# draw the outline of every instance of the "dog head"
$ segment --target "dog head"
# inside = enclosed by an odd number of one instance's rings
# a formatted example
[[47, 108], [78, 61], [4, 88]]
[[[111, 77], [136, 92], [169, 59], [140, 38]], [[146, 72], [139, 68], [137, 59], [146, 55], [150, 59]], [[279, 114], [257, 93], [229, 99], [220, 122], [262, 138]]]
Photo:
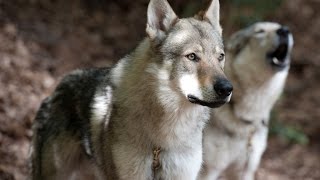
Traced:
[[263, 72], [267, 72], [271, 75], [278, 71], [288, 70], [290, 63], [290, 56], [293, 44], [293, 39], [292, 35], [287, 27], [281, 25], [276, 23], [266, 22], [261, 22], [253, 25], [234, 34], [231, 38], [227, 46], [228, 52], [235, 64], [249, 66], [258, 70], [263, 69]]
[[209, 107], [218, 107], [229, 101], [233, 88], [231, 84], [227, 79], [224, 73], [224, 67], [225, 59], [224, 48], [222, 40], [222, 30], [219, 21], [219, 0], [212, 0], [208, 10], [196, 17], [179, 19], [171, 8], [166, 0], [151, 0], [148, 9], [148, 19], [146, 31], [157, 58], [153, 58], [153, 65], [155, 66], [156, 72], [161, 83], [160, 89], [169, 89], [173, 92], [181, 96], [183, 100]]

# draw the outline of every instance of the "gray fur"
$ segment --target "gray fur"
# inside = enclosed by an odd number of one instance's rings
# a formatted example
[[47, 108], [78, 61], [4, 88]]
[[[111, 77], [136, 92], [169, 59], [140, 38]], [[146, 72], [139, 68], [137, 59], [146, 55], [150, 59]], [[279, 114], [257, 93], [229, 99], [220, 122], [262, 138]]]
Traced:
[[[169, 5], [165, 0], [151, 0], [148, 10], [147, 38], [131, 53], [120, 61], [112, 69], [97, 69], [74, 72], [64, 78], [55, 91], [41, 106], [35, 121], [35, 126], [33, 162], [33, 179], [37, 180], [44, 179], [128, 179], [132, 180], [151, 179], [175, 179], [192, 180], [196, 179], [202, 163], [202, 133], [205, 123], [209, 118], [210, 108], [197, 104], [189, 99], [190, 94], [209, 105], [218, 107], [230, 99], [218, 96], [213, 87], [217, 80], [225, 77], [223, 72], [224, 60], [217, 60], [223, 51], [221, 34], [216, 26], [220, 18], [216, 17], [214, 22], [194, 18], [178, 19]], [[154, 147], [161, 147], [161, 152], [159, 158], [160, 168], [154, 171], [151, 166], [154, 156], [153, 151]], [[202, 59], [198, 62], [192, 61], [186, 57], [191, 53], [196, 53]], [[212, 5], [216, 7], [207, 9], [217, 11], [218, 1], [213, 0]], [[219, 12], [209, 12], [205, 14], [219, 14]]]

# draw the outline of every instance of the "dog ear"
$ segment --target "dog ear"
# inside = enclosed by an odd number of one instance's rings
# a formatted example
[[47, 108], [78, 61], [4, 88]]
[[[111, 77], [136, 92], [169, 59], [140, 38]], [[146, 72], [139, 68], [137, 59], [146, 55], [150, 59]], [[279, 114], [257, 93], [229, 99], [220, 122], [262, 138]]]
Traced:
[[247, 29], [243, 30], [242, 30], [232, 35], [230, 39], [227, 43], [227, 50], [231, 52], [231, 53], [235, 55], [237, 54], [244, 48], [248, 41], [250, 37], [249, 38], [249, 33]]
[[220, 5], [219, 0], [212, 0], [210, 5], [209, 7], [206, 11], [203, 16], [203, 19], [209, 22], [213, 26], [217, 29], [221, 36], [222, 32], [222, 29], [220, 25]]
[[165, 35], [166, 33], [176, 21], [178, 18], [167, 1], [168, 0], [150, 0], [150, 2], [148, 6], [147, 17], [147, 26], [146, 31], [148, 35], [151, 39], [159, 38], [162, 39]]

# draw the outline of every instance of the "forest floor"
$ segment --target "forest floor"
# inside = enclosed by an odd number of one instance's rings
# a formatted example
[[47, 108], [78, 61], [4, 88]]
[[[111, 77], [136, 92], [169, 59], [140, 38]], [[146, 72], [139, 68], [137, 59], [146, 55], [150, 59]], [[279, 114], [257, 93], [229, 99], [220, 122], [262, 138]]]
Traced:
[[[127, 0], [110, 2], [97, 0], [91, 1], [80, 0], [68, 1], [56, 0], [58, 1], [22, 0], [8, 1], [0, 0], [0, 180], [9, 180], [13, 179], [20, 180], [27, 179], [29, 168], [28, 162], [30, 141], [32, 136], [32, 125], [33, 119], [42, 99], [49, 95], [64, 74], [78, 68], [109, 66], [135, 47], [144, 36], [147, 0], [131, 1]], [[283, 96], [275, 108], [273, 118], [285, 126], [302, 131], [308, 138], [308, 143], [304, 144], [294, 142], [278, 133], [274, 133], [270, 136], [268, 147], [257, 175], [259, 180], [313, 180], [320, 179], [320, 113], [319, 109], [320, 103], [320, 54], [318, 48], [320, 37], [319, 31], [320, 27], [320, 2], [316, 0], [286, 0], [278, 10], [266, 19], [276, 21], [288, 25], [291, 29], [295, 38], [295, 44], [290, 73], [285, 91]], [[225, 37], [236, 30], [234, 27], [230, 28], [226, 25]], [[228, 24], [224, 20], [229, 15], [222, 10], [222, 25]], [[172, 5], [177, 8], [183, 7], [182, 2], [178, 0]], [[222, 2], [223, 10], [228, 8]]]

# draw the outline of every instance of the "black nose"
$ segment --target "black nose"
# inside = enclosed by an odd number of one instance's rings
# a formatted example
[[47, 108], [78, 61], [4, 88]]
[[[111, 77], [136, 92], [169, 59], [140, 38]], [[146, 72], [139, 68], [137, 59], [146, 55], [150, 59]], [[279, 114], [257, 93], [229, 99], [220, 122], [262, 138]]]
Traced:
[[290, 32], [289, 28], [285, 26], [282, 26], [281, 28], [277, 30], [277, 34], [280, 36], [284, 36], [284, 37], [288, 36], [288, 35]]
[[217, 94], [223, 98], [225, 98], [229, 96], [232, 92], [233, 88], [232, 84], [227, 80], [225, 79], [220, 79], [215, 83], [214, 88]]

